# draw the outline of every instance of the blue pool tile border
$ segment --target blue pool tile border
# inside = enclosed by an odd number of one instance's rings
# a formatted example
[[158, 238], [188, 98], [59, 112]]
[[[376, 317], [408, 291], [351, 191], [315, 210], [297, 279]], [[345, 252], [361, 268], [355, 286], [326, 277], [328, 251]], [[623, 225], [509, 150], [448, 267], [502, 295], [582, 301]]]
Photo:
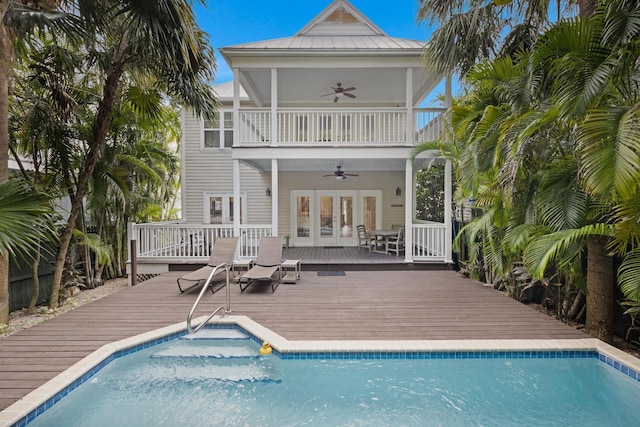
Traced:
[[[570, 358], [595, 358], [636, 381], [640, 382], [640, 373], [617, 360], [595, 350], [536, 350], [514, 351], [332, 351], [282, 352], [274, 350], [272, 354], [284, 360], [356, 360], [360, 359], [371, 360], [397, 359], [402, 360], [475, 359], [547, 359]], [[117, 351], [108, 357], [70, 384], [50, 398], [13, 425], [12, 427], [22, 427], [26, 426], [72, 391], [87, 381], [108, 364], [121, 357], [187, 335], [187, 331], [183, 330]], [[241, 326], [233, 324], [206, 325], [204, 329], [236, 329], [246, 334], [254, 343], [263, 344], [261, 340]]]

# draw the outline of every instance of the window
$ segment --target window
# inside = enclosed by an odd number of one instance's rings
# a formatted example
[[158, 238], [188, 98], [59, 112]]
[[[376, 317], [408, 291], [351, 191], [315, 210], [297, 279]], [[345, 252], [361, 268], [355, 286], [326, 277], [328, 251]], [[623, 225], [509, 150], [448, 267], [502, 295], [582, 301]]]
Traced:
[[[212, 193], [206, 192], [204, 195], [204, 223], [217, 224], [233, 224], [234, 220], [234, 198], [232, 193]], [[246, 208], [246, 193], [242, 191], [240, 199], [240, 223], [243, 224], [247, 215]]]
[[[205, 120], [204, 125], [204, 148], [229, 148], [233, 146], [233, 112], [227, 111], [216, 114], [212, 120]], [[223, 120], [220, 120], [220, 114], [222, 114]]]

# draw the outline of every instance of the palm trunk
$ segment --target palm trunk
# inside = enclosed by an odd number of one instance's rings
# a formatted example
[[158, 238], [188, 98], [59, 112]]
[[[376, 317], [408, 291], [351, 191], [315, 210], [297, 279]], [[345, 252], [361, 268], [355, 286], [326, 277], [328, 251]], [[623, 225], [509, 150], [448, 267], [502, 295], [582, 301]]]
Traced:
[[613, 273], [613, 259], [606, 253], [607, 238], [603, 236], [591, 236], [588, 241], [587, 278], [587, 309], [585, 326], [587, 333], [608, 343], [613, 342], [614, 316], [614, 295], [615, 285]]
[[[10, 64], [11, 42], [4, 24], [4, 20], [5, 14], [11, 2], [8, 0], [1, 0], [0, 3], [0, 183], [5, 182], [8, 178], [8, 157], [9, 153], [8, 118], [8, 75], [10, 71]], [[0, 324], [8, 324], [9, 320], [9, 297], [8, 254], [5, 248], [0, 247]]]
[[126, 43], [122, 44], [118, 54], [116, 54], [114, 61], [110, 64], [105, 82], [103, 95], [92, 130], [92, 139], [88, 155], [85, 160], [84, 168], [79, 177], [69, 216], [64, 230], [60, 237], [60, 245], [56, 260], [56, 267], [54, 273], [49, 308], [57, 308], [64, 264], [72, 237], [73, 230], [82, 206], [82, 202], [88, 188], [89, 181], [103, 150], [106, 140], [110, 116], [113, 108], [121, 77], [124, 72], [125, 62], [121, 57], [126, 48]]

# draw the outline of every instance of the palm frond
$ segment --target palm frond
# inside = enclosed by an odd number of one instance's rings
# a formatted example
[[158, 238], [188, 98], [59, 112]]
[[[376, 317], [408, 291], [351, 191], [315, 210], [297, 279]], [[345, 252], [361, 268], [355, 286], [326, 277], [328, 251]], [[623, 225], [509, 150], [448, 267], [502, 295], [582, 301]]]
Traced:
[[636, 249], [626, 254], [618, 270], [618, 283], [622, 291], [626, 297], [636, 302], [640, 302], [640, 249]]
[[573, 245], [583, 246], [585, 239], [592, 235], [600, 235], [609, 236], [613, 235], [614, 230], [612, 226], [607, 224], [594, 224], [584, 226], [578, 229], [563, 230], [538, 237], [524, 250], [523, 259], [533, 276], [537, 278], [542, 278], [549, 263], [562, 257], [566, 257], [565, 253]]
[[44, 194], [35, 192], [19, 181], [11, 179], [0, 184], [0, 249], [6, 249], [11, 256], [27, 256], [38, 241], [50, 238], [53, 234], [52, 227], [48, 217], [51, 212], [50, 199]]

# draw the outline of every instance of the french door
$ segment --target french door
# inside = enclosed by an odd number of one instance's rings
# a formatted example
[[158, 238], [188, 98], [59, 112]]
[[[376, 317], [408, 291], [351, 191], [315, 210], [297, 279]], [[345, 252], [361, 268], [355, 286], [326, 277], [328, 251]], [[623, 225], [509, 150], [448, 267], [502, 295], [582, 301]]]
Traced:
[[298, 246], [353, 246], [357, 245], [357, 236], [356, 225], [364, 224], [370, 229], [380, 228], [381, 219], [381, 192], [376, 190], [363, 191], [349, 190], [292, 191], [292, 219], [293, 245]]
[[317, 208], [316, 223], [317, 236], [316, 243], [318, 246], [343, 245], [353, 245], [355, 224], [354, 225], [357, 192], [350, 190], [341, 190], [339, 191], [316, 191]]

